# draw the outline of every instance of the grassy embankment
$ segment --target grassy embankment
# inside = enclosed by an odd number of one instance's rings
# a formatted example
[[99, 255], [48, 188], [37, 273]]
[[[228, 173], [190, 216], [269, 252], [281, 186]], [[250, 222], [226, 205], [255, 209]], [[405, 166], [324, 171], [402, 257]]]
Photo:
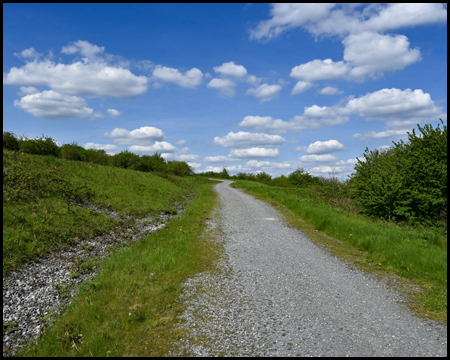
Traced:
[[190, 194], [199, 181], [193, 177], [178, 177], [171, 175], [162, 178], [152, 174], [81, 162], [64, 160], [49, 156], [39, 156], [3, 150], [3, 272], [18, 268], [24, 263], [48, 251], [83, 238], [89, 238], [107, 231], [117, 226], [119, 222], [83, 207], [76, 206], [75, 202], [86, 202], [137, 218], [147, 216], [158, 215], [163, 211], [174, 211], [177, 204], [183, 202], [185, 196]]
[[[117, 226], [118, 222], [74, 204], [74, 201], [84, 201], [136, 217], [174, 210], [177, 204], [184, 203], [185, 212], [170, 221], [166, 227], [130, 246], [116, 251], [112, 257], [103, 261], [98, 275], [91, 282], [81, 285], [78, 294], [60, 318], [55, 320], [42, 337], [19, 355], [38, 356], [160, 356], [168, 351], [168, 344], [182, 335], [177, 333], [176, 317], [183, 309], [182, 304], [176, 300], [181, 292], [181, 284], [190, 276], [211, 266], [217, 255], [212, 233], [205, 233], [206, 222], [217, 202], [209, 180], [192, 176], [180, 177], [167, 175], [165, 179], [152, 174], [42, 156], [27, 155], [4, 150], [4, 217], [3, 272], [16, 268], [50, 250], [79, 239], [94, 236]], [[192, 201], [185, 201], [185, 195], [191, 195]]]
[[[316, 241], [344, 260], [355, 264], [366, 271], [381, 275], [383, 279], [395, 284], [409, 298], [411, 308], [421, 317], [447, 322], [447, 236], [431, 229], [425, 230], [402, 228], [386, 221], [375, 221], [363, 215], [348, 211], [334, 205], [309, 189], [275, 187], [252, 181], [238, 180], [232, 184], [233, 187], [242, 188], [250, 194], [273, 205], [285, 215], [287, 221], [299, 228]], [[419, 285], [419, 291], [415, 285]]]

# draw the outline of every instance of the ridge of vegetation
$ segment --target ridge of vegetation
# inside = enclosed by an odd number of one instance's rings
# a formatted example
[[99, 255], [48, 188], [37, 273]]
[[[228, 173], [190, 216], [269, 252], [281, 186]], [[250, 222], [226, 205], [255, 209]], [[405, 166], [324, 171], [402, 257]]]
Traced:
[[[74, 144], [58, 146], [55, 141], [48, 137], [33, 140], [17, 138], [12, 133], [3, 132], [3, 273], [17, 269], [25, 263], [50, 251], [69, 243], [96, 236], [111, 230], [121, 223], [87, 208], [83, 204], [90, 204], [116, 211], [120, 214], [133, 217], [156, 216], [163, 212], [175, 212], [178, 205], [184, 202], [197, 186], [208, 181], [191, 175], [192, 171], [186, 162], [167, 162], [158, 154], [148, 157], [142, 157], [125, 151], [112, 157], [101, 150], [86, 149]], [[131, 160], [125, 166], [123, 159]], [[143, 170], [145, 163], [147, 168]]]

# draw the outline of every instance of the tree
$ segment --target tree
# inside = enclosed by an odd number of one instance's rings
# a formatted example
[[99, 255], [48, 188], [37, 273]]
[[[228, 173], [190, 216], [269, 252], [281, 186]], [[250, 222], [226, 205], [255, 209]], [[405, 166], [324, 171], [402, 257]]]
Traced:
[[315, 181], [313, 177], [303, 168], [297, 168], [297, 170], [296, 170], [290, 174], [289, 174], [288, 178], [289, 182], [298, 187], [301, 187], [309, 184], [313, 184]]
[[223, 169], [221, 173], [219, 174], [220, 178], [225, 179], [229, 179], [230, 177], [230, 176], [226, 168], [224, 166]]
[[14, 133], [10, 132], [3, 132], [3, 148], [8, 150], [17, 151], [20, 149], [20, 141], [16, 138]]
[[173, 174], [179, 176], [187, 176], [192, 174], [193, 172], [192, 168], [185, 162], [181, 161], [177, 161], [173, 160], [168, 162], [167, 167], [168, 171]]
[[272, 178], [271, 175], [270, 175], [265, 172], [261, 172], [256, 175], [257, 182], [258, 181], [266, 184], [270, 182]]

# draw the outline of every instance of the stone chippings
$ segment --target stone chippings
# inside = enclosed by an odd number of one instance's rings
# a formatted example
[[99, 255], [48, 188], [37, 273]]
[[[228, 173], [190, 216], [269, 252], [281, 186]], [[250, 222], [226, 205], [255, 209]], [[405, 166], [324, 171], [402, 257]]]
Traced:
[[[20, 270], [10, 272], [3, 277], [3, 356], [13, 356], [20, 346], [36, 338], [54, 318], [60, 314], [75, 294], [79, 284], [92, 279], [97, 273], [100, 258], [108, 257], [111, 253], [112, 249], [130, 244], [165, 226], [165, 223], [173, 216], [170, 212], [161, 213], [158, 219], [147, 217], [135, 220], [128, 216], [122, 216], [111, 210], [88, 204], [77, 204], [86, 207], [127, 224], [126, 229], [121, 232], [113, 230], [89, 240], [83, 240], [73, 244], [67, 245], [62, 249], [50, 252], [37, 260], [23, 266]], [[77, 269], [80, 262], [94, 258], [98, 259], [90, 272], [81, 272]], [[182, 208], [178, 205], [177, 214], [182, 213]], [[77, 272], [77, 277], [70, 276], [72, 271]]]
[[288, 226], [274, 209], [237, 189], [228, 188], [228, 181], [215, 186], [221, 200], [220, 215], [216, 220], [225, 234], [219, 241], [223, 247], [223, 255], [214, 271], [201, 273], [185, 282], [181, 297], [186, 306], [180, 326], [186, 334], [182, 339], [175, 342], [169, 355], [176, 356], [188, 355], [193, 356], [447, 356], [447, 327], [437, 323], [417, 318], [405, 305], [405, 300], [399, 293], [361, 271], [337, 259], [316, 245], [298, 230]]

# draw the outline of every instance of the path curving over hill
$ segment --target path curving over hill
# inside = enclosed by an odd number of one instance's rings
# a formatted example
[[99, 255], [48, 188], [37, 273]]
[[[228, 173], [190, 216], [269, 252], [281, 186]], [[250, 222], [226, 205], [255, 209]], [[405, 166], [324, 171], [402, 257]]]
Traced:
[[354, 269], [318, 247], [301, 232], [287, 225], [282, 219], [282, 215], [268, 205], [237, 189], [229, 188], [230, 180], [215, 186], [221, 201], [217, 223], [222, 227], [224, 255], [215, 272], [201, 274], [187, 282], [183, 294], [188, 310], [181, 316], [186, 320], [182, 325], [187, 335], [179, 342], [180, 348], [171, 355], [184, 354], [184, 350], [195, 356], [239, 355], [256, 356], [447, 356], [447, 327], [418, 318], [402, 305], [403, 299], [399, 294], [360, 271]]

